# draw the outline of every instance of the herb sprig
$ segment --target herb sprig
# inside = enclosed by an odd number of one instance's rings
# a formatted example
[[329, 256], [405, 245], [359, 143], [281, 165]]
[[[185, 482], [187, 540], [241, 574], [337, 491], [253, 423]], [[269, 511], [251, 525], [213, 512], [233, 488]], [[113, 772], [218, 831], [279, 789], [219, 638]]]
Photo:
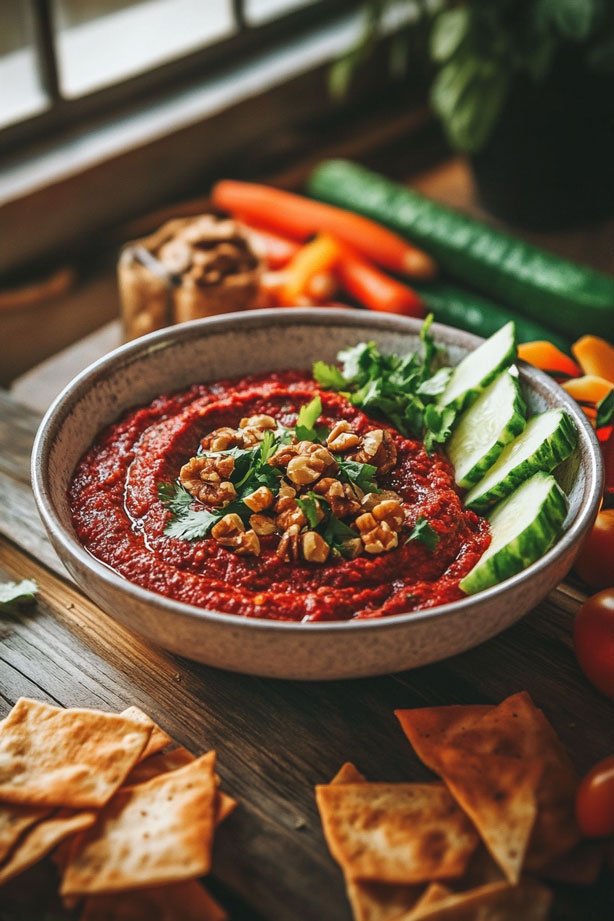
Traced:
[[319, 361], [313, 365], [313, 375], [322, 388], [340, 391], [355, 405], [369, 413], [389, 420], [402, 434], [423, 438], [428, 452], [432, 452], [436, 444], [443, 444], [449, 437], [456, 413], [451, 409], [438, 407], [436, 400], [446, 387], [451, 373], [449, 368], [437, 368], [440, 350], [429, 331], [434, 317], [429, 314], [420, 331], [421, 350], [407, 355], [383, 354], [374, 342], [364, 342], [340, 352], [338, 356], [342, 368]]

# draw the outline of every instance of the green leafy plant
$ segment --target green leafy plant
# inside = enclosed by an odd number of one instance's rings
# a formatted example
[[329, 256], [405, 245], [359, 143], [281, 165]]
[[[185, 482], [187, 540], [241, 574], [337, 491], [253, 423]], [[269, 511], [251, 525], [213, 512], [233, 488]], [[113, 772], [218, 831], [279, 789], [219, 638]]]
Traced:
[[[552, 69], [558, 52], [566, 46], [577, 46], [583, 50], [587, 68], [614, 74], [614, 4], [609, 0], [442, 0], [436, 3], [418, 5], [422, 24], [427, 23], [427, 48], [434, 70], [434, 78], [431, 87], [431, 104], [442, 122], [450, 143], [460, 151], [472, 153], [483, 147], [497, 122], [516, 78], [522, 74], [537, 83], [546, 80]], [[384, 16], [393, 0], [369, 0], [365, 5], [365, 28], [359, 40], [331, 69], [331, 90], [338, 95], [348, 86], [355, 71], [371, 54], [381, 33]], [[415, 22], [396, 35], [391, 48], [391, 57], [399, 57], [399, 44], [404, 42], [408, 48], [416, 29]]]

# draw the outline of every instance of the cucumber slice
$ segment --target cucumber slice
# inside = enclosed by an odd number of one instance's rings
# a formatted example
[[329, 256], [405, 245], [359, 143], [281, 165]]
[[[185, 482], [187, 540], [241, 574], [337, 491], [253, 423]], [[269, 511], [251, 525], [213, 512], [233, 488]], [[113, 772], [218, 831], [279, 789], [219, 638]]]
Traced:
[[515, 361], [516, 355], [515, 330], [514, 322], [510, 321], [482, 344], [474, 351], [470, 353], [455, 367], [448, 383], [439, 400], [439, 405], [461, 410], [472, 403], [491, 381], [504, 369], [508, 367]]
[[552, 475], [544, 472], [537, 472], [520, 486], [505, 500], [496, 506], [489, 517], [492, 538], [491, 543], [477, 564], [460, 582], [461, 589], [468, 594], [472, 594], [502, 581], [521, 571], [542, 556], [552, 546], [559, 534], [567, 513], [567, 498]]
[[563, 410], [551, 410], [531, 418], [522, 433], [505, 447], [497, 460], [482, 479], [469, 492], [465, 498], [465, 505], [476, 511], [482, 511], [499, 500], [506, 497], [523, 481], [537, 471], [551, 472], [574, 451], [577, 437], [576, 429], [570, 417]]
[[522, 432], [525, 426], [525, 407], [517, 379], [507, 369], [497, 377], [478, 397], [471, 407], [462, 414], [447, 445], [447, 453], [454, 467], [456, 483], [466, 489], [479, 482], [500, 455], [506, 445]]

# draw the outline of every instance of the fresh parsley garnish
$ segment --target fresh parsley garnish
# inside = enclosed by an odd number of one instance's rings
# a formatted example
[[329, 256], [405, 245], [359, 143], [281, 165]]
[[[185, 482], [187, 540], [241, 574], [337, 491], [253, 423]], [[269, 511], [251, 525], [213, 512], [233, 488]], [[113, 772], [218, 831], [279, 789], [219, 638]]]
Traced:
[[430, 329], [433, 318], [430, 314], [424, 322], [420, 334], [420, 351], [405, 355], [383, 354], [374, 342], [364, 342], [339, 352], [338, 357], [341, 368], [318, 361], [313, 367], [313, 375], [321, 387], [344, 393], [352, 403], [372, 415], [388, 420], [403, 434], [425, 439], [426, 450], [431, 451], [435, 444], [442, 444], [448, 437], [453, 420], [452, 410], [438, 410], [436, 400], [446, 387], [452, 369], [435, 367], [442, 349], [435, 344]]
[[340, 456], [336, 456], [336, 460], [339, 466], [339, 478], [345, 481], [351, 485], [357, 487], [366, 493], [379, 492], [379, 490], [376, 479], [377, 467], [373, 465], [365, 463], [360, 463]]
[[175, 516], [179, 516], [187, 512], [193, 504], [194, 500], [193, 496], [177, 482], [172, 483], [162, 483], [158, 484], [158, 496], [163, 505]]
[[424, 544], [429, 551], [434, 551], [439, 541], [439, 536], [434, 529], [425, 518], [418, 518], [415, 525], [405, 543], [407, 544], [415, 540], [417, 540]]
[[297, 497], [295, 501], [305, 516], [309, 525], [312, 530], [317, 528], [321, 518], [321, 509], [320, 502], [322, 498], [311, 492], [302, 497]]
[[38, 584], [33, 580], [29, 579], [25, 579], [18, 582], [12, 582], [0, 583], [0, 608], [8, 608], [14, 605], [25, 605], [34, 603], [38, 589]]
[[302, 407], [299, 412], [295, 429], [295, 437], [300, 441], [324, 442], [330, 430], [325, 426], [317, 426], [316, 423], [322, 412], [322, 404], [320, 396], [316, 396], [307, 404]]

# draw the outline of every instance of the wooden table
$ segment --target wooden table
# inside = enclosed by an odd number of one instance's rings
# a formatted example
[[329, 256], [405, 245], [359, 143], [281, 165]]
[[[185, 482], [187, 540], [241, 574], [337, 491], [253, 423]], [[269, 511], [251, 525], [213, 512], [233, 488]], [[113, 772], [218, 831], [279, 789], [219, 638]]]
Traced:
[[[215, 747], [224, 788], [240, 800], [240, 809], [221, 827], [216, 843], [212, 887], [236, 918], [259, 918], [277, 921], [345, 921], [350, 917], [339, 870], [328, 855], [314, 802], [313, 785], [331, 777], [344, 760], [353, 760], [370, 780], [417, 781], [430, 777], [405, 740], [392, 711], [396, 708], [463, 703], [495, 703], [524, 688], [550, 719], [582, 772], [614, 750], [614, 706], [588, 684], [575, 662], [571, 638], [572, 620], [584, 597], [576, 585], [564, 583], [522, 621], [486, 644], [439, 664], [383, 678], [324, 683], [283, 682], [236, 675], [195, 664], [155, 648], [117, 624], [84, 596], [64, 571], [42, 529], [30, 490], [29, 455], [42, 410], [63, 381], [98, 350], [108, 347], [117, 333], [111, 326], [29, 377], [16, 388], [20, 398], [39, 409], [27, 408], [6, 392], [0, 393], [0, 579], [36, 578], [41, 588], [36, 608], [0, 620], [0, 716], [4, 715], [21, 694], [64, 705], [120, 710], [131, 704], [139, 705], [185, 746], [198, 753]], [[614, 898], [604, 882], [590, 892], [558, 889], [555, 919], [614, 918]], [[19, 914], [4, 914], [0, 894], [0, 918], [22, 919]]]

